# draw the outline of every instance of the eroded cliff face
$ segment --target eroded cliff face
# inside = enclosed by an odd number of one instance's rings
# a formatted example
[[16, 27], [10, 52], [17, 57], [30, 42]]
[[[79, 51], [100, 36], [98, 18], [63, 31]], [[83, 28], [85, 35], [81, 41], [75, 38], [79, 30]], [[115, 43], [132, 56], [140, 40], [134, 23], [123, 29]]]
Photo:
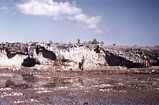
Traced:
[[126, 66], [127, 68], [140, 67], [145, 67], [154, 66], [152, 65], [158, 66], [159, 64], [158, 65], [159, 57], [159, 48], [149, 47], [121, 47], [117, 48], [119, 47], [112, 48], [114, 47], [110, 48], [106, 51], [105, 50], [106, 56], [106, 60], [108, 64], [109, 62], [109, 65], [116, 66], [114, 65], [122, 66]]
[[57, 69], [71, 70], [75, 69], [79, 69], [82, 64], [84, 68], [85, 69], [89, 69], [104, 68], [109, 67], [120, 66], [129, 68], [136, 67], [148, 67], [152, 65], [154, 65], [158, 66], [159, 64], [159, 48], [150, 47], [148, 48], [133, 47], [135, 48], [127, 47], [106, 46], [102, 45], [76, 45], [78, 44], [70, 45], [63, 44], [45, 43], [37, 43], [33, 42], [35, 43], [1, 43], [0, 46], [0, 66], [3, 67], [14, 67], [14, 66], [19, 68], [23, 66], [27, 67], [31, 67], [37, 65], [51, 65], [52, 68]]

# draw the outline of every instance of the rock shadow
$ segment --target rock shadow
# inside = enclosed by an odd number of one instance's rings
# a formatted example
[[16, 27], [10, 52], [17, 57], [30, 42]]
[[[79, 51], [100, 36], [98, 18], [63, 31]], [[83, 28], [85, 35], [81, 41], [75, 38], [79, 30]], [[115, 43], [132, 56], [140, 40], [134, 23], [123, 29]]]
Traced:
[[56, 60], [56, 54], [52, 51], [47, 50], [46, 48], [41, 46], [37, 46], [36, 49], [37, 56], [38, 55], [40, 51], [45, 59], [46, 58], [52, 60]]
[[157, 62], [150, 64], [153, 66], [159, 66], [159, 60], [157, 60]]
[[133, 67], [138, 68], [142, 67], [143, 66], [139, 63], [134, 63], [131, 61], [125, 59], [125, 58], [118, 56], [114, 55], [114, 54], [109, 52], [109, 54], [107, 51], [105, 58], [105, 59], [107, 62], [109, 66], [124, 66], [128, 68], [135, 68]]
[[105, 54], [105, 59], [108, 65], [111, 66], [124, 66], [128, 68], [139, 68], [143, 67], [143, 65], [139, 63], [135, 63], [120, 56], [114, 54], [110, 52], [105, 50], [102, 48], [97, 46], [96, 51], [100, 50], [104, 50], [103, 51]]
[[28, 57], [27, 58], [23, 60], [22, 66], [27, 67], [31, 67], [36, 65], [37, 64], [41, 64], [37, 59]]
[[7, 56], [9, 59], [13, 58], [16, 54], [17, 53], [10, 54], [12, 53], [7, 52]]
[[44, 57], [51, 60], [55, 60], [56, 58], [56, 56], [54, 52], [46, 50], [42, 51], [43, 58]]

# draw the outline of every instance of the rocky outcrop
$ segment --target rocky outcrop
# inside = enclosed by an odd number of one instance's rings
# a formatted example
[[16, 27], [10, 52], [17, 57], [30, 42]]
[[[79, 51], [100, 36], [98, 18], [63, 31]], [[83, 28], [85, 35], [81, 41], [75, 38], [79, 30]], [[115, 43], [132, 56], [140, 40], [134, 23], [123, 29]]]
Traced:
[[136, 67], [148, 67], [153, 65], [158, 66], [159, 66], [159, 49], [152, 47], [147, 47], [149, 48], [143, 47], [144, 48], [138, 47], [124, 47], [108, 46], [92, 44], [66, 44], [48, 43], [44, 43], [33, 42], [29, 43], [0, 43], [0, 66], [20, 66], [31, 67], [36, 65], [36, 64], [40, 65], [44, 65], [48, 64], [53, 66], [54, 68], [61, 69], [69, 70], [78, 69], [89, 69], [102, 68], [114, 66], [121, 66], [129, 68]]
[[106, 54], [105, 58], [108, 64], [108, 65], [113, 66], [126, 66], [128, 68], [137, 67], [141, 67], [144, 65], [141, 63], [137, 63], [126, 59], [120, 56], [118, 56], [114, 54], [107, 51], [104, 53]]
[[125, 66], [129, 68], [136, 67], [147, 67], [155, 65], [158, 66], [158, 63], [157, 63], [159, 59], [159, 49], [155, 48], [151, 47], [153, 48], [148, 47], [150, 48], [141, 48], [137, 47], [139, 48], [120, 48], [116, 49], [118, 48], [113, 49], [113, 48], [105, 50], [102, 47], [102, 49], [105, 53], [106, 54], [105, 58], [108, 64], [113, 66], [117, 65], [118, 66]]

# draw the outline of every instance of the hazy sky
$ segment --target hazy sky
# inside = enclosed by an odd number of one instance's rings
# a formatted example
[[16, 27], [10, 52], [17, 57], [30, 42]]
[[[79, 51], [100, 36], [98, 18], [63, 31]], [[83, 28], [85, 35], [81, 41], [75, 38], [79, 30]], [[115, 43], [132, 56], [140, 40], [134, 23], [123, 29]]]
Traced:
[[77, 39], [80, 38], [81, 42], [93, 40], [95, 37], [99, 42], [103, 41], [107, 45], [112, 45], [114, 42], [118, 45], [127, 45], [150, 46], [159, 45], [159, 0], [0, 0], [0, 42], [21, 42], [38, 41], [42, 42], [44, 41], [48, 42], [50, 40], [54, 42], [62, 42], [67, 43], [71, 42], [73, 43], [77, 42]]

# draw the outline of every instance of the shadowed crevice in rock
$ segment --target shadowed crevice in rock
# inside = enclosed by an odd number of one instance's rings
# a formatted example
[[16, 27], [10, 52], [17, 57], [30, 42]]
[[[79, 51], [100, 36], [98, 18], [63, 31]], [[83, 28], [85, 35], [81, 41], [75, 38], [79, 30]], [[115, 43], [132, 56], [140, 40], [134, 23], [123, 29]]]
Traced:
[[38, 45], [36, 48], [36, 52], [38, 56], [39, 52], [41, 52], [44, 58], [46, 58], [52, 60], [56, 60], [56, 54], [52, 51], [48, 51], [50, 50], [44, 49], [46, 48]]
[[105, 59], [107, 62], [109, 66], [126, 66], [127, 68], [131, 68], [135, 67], [139, 68], [143, 66], [139, 63], [134, 63], [131, 61], [125, 59], [125, 58], [119, 56], [113, 55], [115, 54], [109, 53], [107, 51], [105, 58]]
[[51, 60], [55, 60], [56, 58], [56, 56], [54, 52], [45, 50], [43, 51], [42, 52], [43, 57]]
[[27, 67], [31, 67], [37, 65], [35, 64], [40, 64], [40, 63], [37, 59], [28, 57], [27, 58], [23, 60], [22, 66]]
[[17, 53], [10, 54], [12, 53], [7, 52], [7, 56], [9, 59], [14, 57], [16, 54]]
[[151, 64], [154, 66], [159, 66], [159, 60], [157, 60], [157, 62]]
[[124, 66], [128, 68], [135, 68], [133, 67], [138, 68], [142, 67], [144, 66], [140, 63], [135, 63], [120, 56], [118, 56], [110, 52], [105, 50], [102, 48], [97, 46], [96, 51], [100, 50], [101, 49], [105, 54], [105, 59], [108, 65], [111, 66]]

